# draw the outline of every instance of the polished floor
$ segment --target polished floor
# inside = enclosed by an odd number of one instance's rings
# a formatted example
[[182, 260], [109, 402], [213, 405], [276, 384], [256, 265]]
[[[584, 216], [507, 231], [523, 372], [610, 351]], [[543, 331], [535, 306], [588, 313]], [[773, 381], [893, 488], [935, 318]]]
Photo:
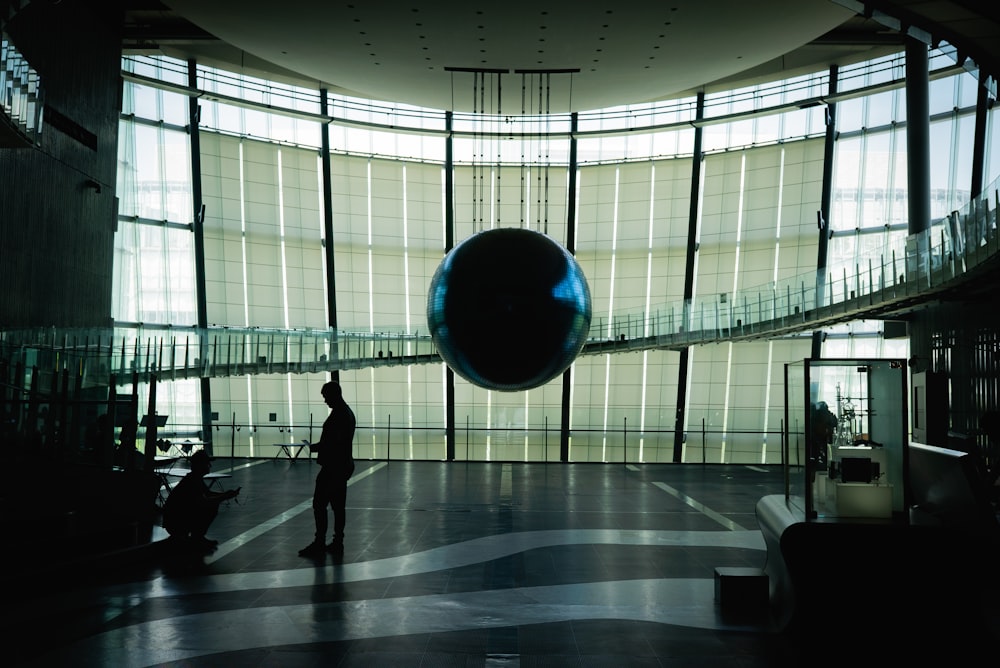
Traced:
[[779, 467], [407, 462], [361, 461], [348, 489], [348, 518], [344, 555], [307, 559], [296, 554], [312, 539], [311, 488], [318, 466], [309, 460], [215, 460], [213, 471], [233, 473], [225, 485], [243, 489], [238, 499], [223, 505], [209, 535], [220, 542], [215, 552], [197, 557], [161, 547], [120, 566], [36, 579], [7, 601], [4, 625], [11, 664], [29, 666], [464, 667], [569, 666], [731, 667], [815, 665], [833, 649], [838, 630], [824, 630], [814, 645], [785, 637], [765, 615], [733, 615], [715, 602], [716, 567], [764, 567], [766, 550], [754, 516], [757, 499], [781, 490], [782, 474]]

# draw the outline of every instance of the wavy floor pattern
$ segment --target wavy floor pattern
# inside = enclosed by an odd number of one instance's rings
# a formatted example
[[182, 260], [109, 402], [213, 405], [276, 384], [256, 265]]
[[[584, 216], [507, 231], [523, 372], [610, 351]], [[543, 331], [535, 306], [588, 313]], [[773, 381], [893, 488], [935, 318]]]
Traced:
[[778, 467], [408, 462], [361, 462], [348, 490], [348, 524], [344, 556], [304, 559], [296, 551], [311, 540], [313, 519], [308, 498], [318, 466], [309, 460], [219, 460], [213, 469], [232, 471], [231, 485], [243, 488], [238, 501], [223, 506], [210, 534], [221, 542], [215, 553], [197, 557], [161, 550], [157, 556], [97, 577], [83, 573], [58, 590], [40, 586], [17, 604], [12, 629], [48, 629], [45, 643], [17, 643], [15, 665], [36, 666], [723, 666], [795, 665], [795, 650], [765, 617], [737, 618], [724, 614], [715, 599], [715, 567], [763, 567], [767, 555], [754, 515], [756, 500], [781, 488], [782, 471]]

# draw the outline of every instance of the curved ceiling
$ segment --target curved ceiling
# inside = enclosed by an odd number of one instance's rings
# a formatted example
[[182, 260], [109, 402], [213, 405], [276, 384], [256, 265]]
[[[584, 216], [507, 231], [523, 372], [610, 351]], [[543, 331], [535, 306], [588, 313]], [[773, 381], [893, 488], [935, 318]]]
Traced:
[[456, 111], [485, 111], [504, 114], [581, 111], [671, 98], [827, 69], [898, 50], [906, 32], [928, 41], [943, 40], [958, 45], [995, 76], [1000, 65], [1000, 11], [997, 4], [975, 0], [670, 0], [660, 3], [620, 3], [585, 0], [508, 0], [502, 4], [446, 1], [426, 3], [380, 0], [346, 2], [305, 0], [122, 0], [126, 11], [124, 53], [157, 53], [256, 76], [362, 98]]
[[[161, 44], [164, 51], [199, 58], [199, 62], [227, 62], [249, 72], [279, 72], [347, 95], [441, 109], [506, 113], [579, 111], [674, 97], [732, 77], [807, 67], [825, 68], [844, 54], [871, 49], [886, 29], [873, 25], [861, 29], [854, 12], [828, 0], [674, 0], [661, 3], [626, 3], [561, 0], [508, 0], [501, 4], [466, 2], [417, 3], [397, 0], [341, 2], [234, 0], [163, 0], [169, 11], [205, 32], [205, 40]], [[844, 26], [851, 21], [851, 34], [864, 32], [863, 40], [843, 38]], [[477, 87], [474, 70], [488, 71]], [[823, 40], [840, 29], [841, 38]]]

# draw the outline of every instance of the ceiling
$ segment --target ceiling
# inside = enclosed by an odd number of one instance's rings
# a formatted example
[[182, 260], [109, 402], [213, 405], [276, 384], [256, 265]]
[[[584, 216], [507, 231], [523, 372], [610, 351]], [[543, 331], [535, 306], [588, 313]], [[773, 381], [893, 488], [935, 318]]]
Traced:
[[[325, 88], [334, 93], [439, 109], [512, 114], [581, 111], [669, 98], [850, 63], [897, 49], [902, 37], [882, 21], [857, 14], [861, 4], [844, 0], [676, 0], [659, 3], [622, 3], [581, 0], [508, 0], [501, 5], [468, 2], [417, 3], [394, 0], [341, 2], [236, 0], [139, 0], [127, 3], [125, 52], [158, 53], [289, 83]], [[936, 21], [967, 15], [969, 0], [934, 1], [896, 0], [868, 4], [904, 6], [904, 12], [933, 10]], [[991, 38], [987, 30], [985, 44], [996, 42], [995, 21]], [[979, 24], [992, 20], [978, 16]]]

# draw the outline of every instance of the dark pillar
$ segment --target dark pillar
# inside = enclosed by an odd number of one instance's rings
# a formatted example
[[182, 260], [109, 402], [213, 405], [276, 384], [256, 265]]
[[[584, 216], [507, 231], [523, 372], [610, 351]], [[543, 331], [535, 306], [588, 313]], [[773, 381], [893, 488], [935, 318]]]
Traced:
[[[836, 134], [836, 103], [830, 102], [827, 106], [823, 172], [820, 210], [817, 222], [819, 238], [817, 256], [816, 301], [817, 308], [826, 305], [828, 243], [830, 236], [830, 213], [832, 196], [834, 149]], [[811, 346], [811, 358], [819, 358], [821, 355], [823, 332], [818, 330], [813, 332]], [[838, 73], [837, 65], [830, 67], [829, 94], [832, 98], [837, 93]]]
[[[339, 345], [337, 332], [338, 324], [336, 301], [336, 288], [334, 246], [333, 213], [332, 181], [331, 168], [329, 123], [327, 122], [321, 125], [321, 164], [323, 184], [324, 220], [324, 248], [327, 271], [327, 295], [328, 323], [333, 335], [331, 339], [331, 355], [333, 360], [339, 360]], [[329, 117], [328, 91], [320, 88], [320, 111], [323, 116]], [[331, 380], [339, 382], [339, 369], [335, 367], [331, 371]]]
[[[578, 115], [575, 111], [571, 116], [571, 124], [568, 191], [567, 200], [567, 229], [566, 248], [570, 254], [575, 255], [575, 241], [577, 186], [577, 176], [578, 162], [576, 133], [578, 128]], [[560, 437], [560, 461], [569, 462], [570, 416], [570, 400], [572, 384], [572, 364], [563, 374]]]
[[[200, 144], [199, 124], [200, 120], [200, 106], [196, 97], [189, 97], [189, 136], [190, 140], [192, 196], [194, 218], [193, 223], [196, 284], [197, 324], [202, 333], [202, 338], [206, 337], [205, 330], [208, 328], [204, 231], [205, 210], [201, 183]], [[215, 456], [212, 445], [211, 394], [211, 379], [202, 375], [199, 379], [201, 398], [201, 432], [205, 450], [211, 456]], [[188, 60], [188, 85], [192, 90], [197, 88], [197, 65], [195, 60]], [[200, 359], [205, 359], [203, 350]]]
[[[702, 148], [703, 131], [700, 125], [696, 125], [694, 139], [689, 207], [689, 222], [685, 273], [683, 318], [685, 327], [693, 295], [694, 267], [696, 254], [697, 232], [698, 198], [703, 157]], [[674, 463], [681, 463], [682, 457], [687, 383], [689, 359], [689, 348], [685, 347], [680, 353], [679, 363], [673, 456]], [[704, 119], [704, 106], [705, 96], [703, 92], [699, 92], [697, 97], [696, 120]]]
[[[929, 147], [930, 143], [929, 100], [929, 61], [927, 44], [908, 37], [906, 45], [906, 120], [908, 176], [908, 234], [924, 233], [930, 226], [930, 168]], [[926, 252], [927, 248], [922, 248], [921, 253]]]
[[[445, 192], [445, 255], [454, 248], [454, 166], [453, 143], [453, 111], [447, 111], [446, 118]], [[446, 407], [446, 459], [452, 462], [455, 458], [455, 375], [451, 368], [446, 366], [445, 375]]]
[[970, 191], [970, 199], [976, 199], [982, 195], [984, 173], [986, 134], [988, 119], [988, 107], [990, 95], [987, 86], [990, 76], [980, 69], [980, 84], [978, 88], [973, 147], [972, 177]]

